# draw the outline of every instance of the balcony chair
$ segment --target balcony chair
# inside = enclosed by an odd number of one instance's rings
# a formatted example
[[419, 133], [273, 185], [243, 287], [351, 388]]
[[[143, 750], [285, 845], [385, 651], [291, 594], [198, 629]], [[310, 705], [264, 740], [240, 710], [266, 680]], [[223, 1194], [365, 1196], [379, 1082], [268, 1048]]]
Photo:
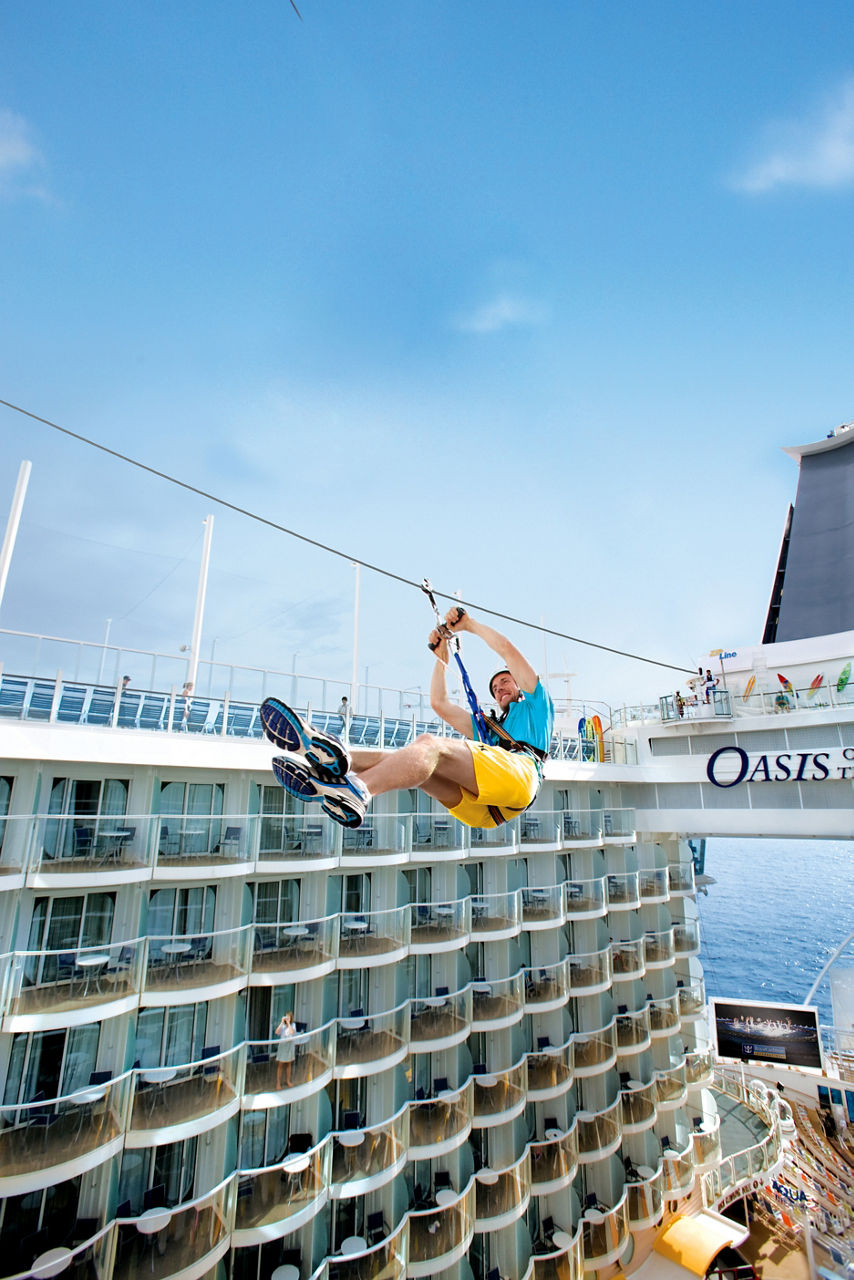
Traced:
[[545, 1049], [551, 1047], [550, 1042], [550, 1038], [547, 1036], [537, 1036], [537, 1049], [539, 1053], [543, 1053]]
[[449, 1086], [447, 1077], [440, 1077], [433, 1080], [433, 1096], [435, 1097], [444, 1092], [448, 1091]]
[[555, 1226], [553, 1218], [550, 1216], [542, 1220], [541, 1225], [541, 1231], [544, 1240], [548, 1240], [554, 1232]]
[[220, 852], [224, 853], [228, 853], [232, 856], [237, 856], [239, 849], [242, 828], [237, 826], [226, 827], [225, 832], [220, 841], [219, 846]]
[[619, 1072], [619, 1080], [621, 1089], [625, 1089], [629, 1084], [631, 1077], [630, 1073], [626, 1071]]
[[129, 1199], [120, 1203], [117, 1207], [115, 1213], [116, 1219], [129, 1218], [132, 1216], [132, 1209], [131, 1202]]
[[367, 1214], [366, 1236], [369, 1247], [375, 1245], [387, 1237], [389, 1233], [382, 1211]]
[[596, 1209], [600, 1208], [597, 1194], [594, 1191], [585, 1195], [584, 1207], [585, 1211], [592, 1209]]
[[90, 856], [93, 852], [94, 844], [94, 832], [93, 828], [84, 826], [74, 826], [72, 840], [73, 838], [72, 857], [79, 858]]
[[97, 1070], [91, 1072], [89, 1078], [89, 1087], [98, 1086], [110, 1082], [113, 1077], [112, 1072], [108, 1070]]
[[416, 1183], [413, 1192], [413, 1205], [416, 1210], [432, 1207], [429, 1196], [424, 1190], [420, 1183]]
[[491, 1269], [487, 1274], [487, 1280], [502, 1280], [502, 1278], [499, 1270], [497, 1267]]
[[343, 1128], [355, 1130], [363, 1127], [362, 1117], [360, 1111], [345, 1111], [343, 1114]]
[[286, 1154], [305, 1154], [311, 1150], [313, 1143], [313, 1138], [311, 1133], [294, 1133], [289, 1136], [286, 1148]]
[[186, 963], [199, 964], [208, 959], [211, 951], [211, 938], [207, 935], [199, 935], [190, 939], [190, 951], [187, 956]]
[[474, 1075], [483, 1075], [487, 1074], [487, 1065], [482, 1063], [477, 1063], [473, 1065], [472, 1071]]
[[419, 1086], [416, 1090], [415, 1096], [415, 1100], [421, 1102], [426, 1100], [426, 1095], [425, 1091], [423, 1087]]
[[562, 1126], [560, 1126], [556, 1117], [544, 1117], [544, 1131], [552, 1129], [558, 1129]]
[[441, 986], [435, 988], [436, 997], [449, 997], [449, 988], [446, 986]]
[[447, 1190], [452, 1189], [452, 1182], [450, 1173], [442, 1170], [437, 1170], [434, 1175], [434, 1194], [441, 1190]]
[[167, 1208], [166, 1187], [164, 1183], [160, 1183], [145, 1191], [143, 1198], [143, 1212], [153, 1208]]
[[247, 1200], [252, 1198], [254, 1194], [254, 1179], [250, 1177], [240, 1178], [238, 1183], [237, 1198], [239, 1212], [239, 1204], [241, 1200]]
[[74, 980], [80, 976], [76, 955], [73, 951], [58, 954], [56, 964], [56, 982], [69, 982], [69, 995], [73, 995]]
[[662, 1151], [670, 1151], [674, 1150], [670, 1138], [666, 1135], [664, 1135], [661, 1140]]

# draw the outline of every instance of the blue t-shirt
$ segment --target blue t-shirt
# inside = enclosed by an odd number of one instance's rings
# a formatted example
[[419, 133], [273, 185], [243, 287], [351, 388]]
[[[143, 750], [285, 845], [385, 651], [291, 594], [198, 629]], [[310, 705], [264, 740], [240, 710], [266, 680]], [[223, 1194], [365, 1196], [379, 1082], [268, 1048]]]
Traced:
[[[527, 743], [547, 754], [550, 745], [554, 721], [554, 706], [550, 696], [539, 680], [533, 693], [523, 692], [521, 700], [510, 703], [506, 716], [500, 726], [516, 741]], [[496, 745], [499, 741], [495, 735], [491, 735], [492, 744]]]

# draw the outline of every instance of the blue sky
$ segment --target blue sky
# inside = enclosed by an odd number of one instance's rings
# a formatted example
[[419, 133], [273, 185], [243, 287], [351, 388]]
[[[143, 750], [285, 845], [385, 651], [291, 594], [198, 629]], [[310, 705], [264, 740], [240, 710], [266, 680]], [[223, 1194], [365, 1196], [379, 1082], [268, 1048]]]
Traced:
[[[787, 503], [795, 495], [796, 468], [779, 447], [815, 439], [854, 415], [851, 392], [852, 214], [854, 210], [854, 43], [850, 4], [503, 3], [301, 0], [302, 22], [288, 3], [6, 0], [0, 8], [0, 397], [360, 558], [556, 630], [692, 667], [712, 648], [759, 642]], [[204, 515], [216, 517], [203, 654], [290, 670], [350, 678], [354, 571], [348, 564], [219, 509], [0, 407], [3, 520], [21, 458], [33, 459], [33, 473], [0, 625], [97, 640], [110, 617], [115, 642], [172, 651], [190, 638]], [[431, 618], [417, 592], [363, 571], [359, 660], [373, 682], [427, 687], [430, 665], [422, 643]], [[618, 703], [672, 690], [679, 675], [511, 627], [541, 668], [575, 672], [574, 694]], [[479, 682], [495, 664], [472, 646], [468, 657]]]

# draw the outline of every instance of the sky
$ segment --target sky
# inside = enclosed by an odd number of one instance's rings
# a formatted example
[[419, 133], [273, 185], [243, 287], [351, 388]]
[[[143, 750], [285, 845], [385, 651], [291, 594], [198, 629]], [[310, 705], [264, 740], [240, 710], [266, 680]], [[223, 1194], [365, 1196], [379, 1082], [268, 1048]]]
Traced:
[[[796, 466], [780, 449], [818, 439], [853, 417], [851, 316], [854, 195], [854, 32], [850, 3], [643, 3], [372, 0], [278, 0], [122, 0], [0, 0], [0, 399], [342, 553], [334, 556], [0, 406], [0, 520], [5, 524], [21, 459], [34, 463], [0, 617], [3, 629], [102, 641], [174, 654], [191, 640], [205, 516], [215, 515], [201, 657], [349, 681], [354, 661], [355, 558], [406, 580], [360, 570], [357, 666], [360, 682], [427, 690], [432, 662], [424, 644], [433, 616], [415, 584], [428, 575], [439, 591], [532, 624], [498, 623], [563, 693], [610, 706], [659, 697], [685, 681], [678, 669], [620, 658], [536, 627], [694, 670], [711, 649], [759, 643]], [[473, 639], [464, 652], [480, 690], [498, 663]]]

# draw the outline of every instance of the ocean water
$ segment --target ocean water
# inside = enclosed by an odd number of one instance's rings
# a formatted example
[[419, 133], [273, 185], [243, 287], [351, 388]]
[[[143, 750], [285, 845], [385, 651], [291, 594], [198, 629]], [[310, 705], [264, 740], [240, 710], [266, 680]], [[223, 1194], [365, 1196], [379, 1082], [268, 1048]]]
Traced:
[[[706, 894], [697, 892], [701, 937], [700, 960], [704, 969], [707, 996], [801, 1003], [830, 955], [854, 928], [854, 842], [771, 839], [709, 839], [706, 846], [705, 872], [716, 880]], [[823, 1025], [832, 1023], [829, 981], [825, 977], [814, 999]], [[844, 951], [841, 960], [850, 966], [854, 952], [854, 941]]]

